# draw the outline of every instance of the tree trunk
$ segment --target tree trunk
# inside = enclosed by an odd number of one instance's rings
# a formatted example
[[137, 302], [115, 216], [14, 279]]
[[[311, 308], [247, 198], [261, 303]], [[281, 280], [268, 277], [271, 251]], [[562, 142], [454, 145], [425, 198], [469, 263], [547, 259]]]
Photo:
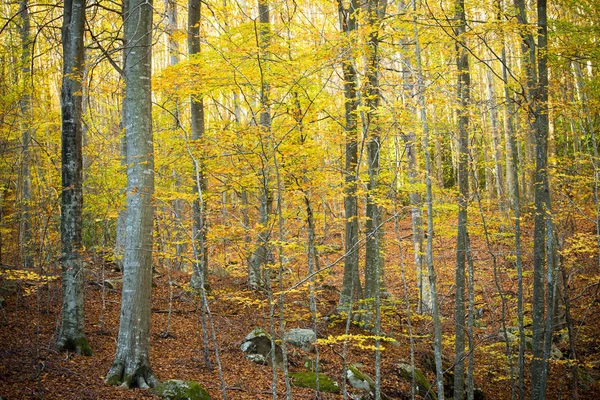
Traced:
[[261, 108], [259, 119], [261, 142], [263, 162], [263, 166], [260, 171], [260, 183], [259, 196], [260, 206], [259, 210], [260, 214], [259, 219], [260, 230], [257, 240], [257, 246], [249, 260], [249, 286], [253, 289], [266, 286], [264, 276], [270, 272], [266, 266], [274, 261], [274, 256], [269, 241], [271, 230], [269, 226], [270, 217], [273, 213], [273, 195], [270, 187], [269, 148], [269, 143], [263, 143], [263, 135], [270, 132], [271, 126], [270, 100], [269, 98], [270, 86], [264, 73], [266, 69], [266, 61], [268, 57], [268, 49], [270, 42], [270, 13], [268, 3], [264, 0], [259, 0], [258, 5], [260, 26], [258, 30], [259, 53], [258, 60], [261, 72], [260, 104]]
[[[22, 147], [21, 172], [21, 201], [20, 208], [21, 214], [20, 239], [21, 261], [23, 267], [28, 268], [33, 266], [33, 240], [31, 215], [30, 211], [32, 198], [31, 185], [31, 137], [32, 133], [31, 124], [32, 112], [30, 88], [25, 86], [23, 95], [20, 101], [20, 108], [22, 120], [22, 131], [21, 135]], [[30, 65], [31, 61], [31, 50], [29, 4], [29, 0], [21, 0], [19, 12], [20, 16], [21, 56], [21, 72], [26, 86], [30, 84], [32, 78]]]
[[470, 96], [470, 80], [468, 55], [464, 35], [466, 31], [466, 21], [464, 5], [464, 0], [457, 0], [455, 7], [455, 26], [458, 77], [457, 88], [459, 104], [457, 110], [459, 137], [459, 156], [458, 177], [459, 185], [457, 246], [456, 251], [456, 273], [455, 324], [456, 333], [454, 377], [454, 399], [463, 400], [465, 395], [464, 388], [465, 328], [465, 265], [467, 253], [467, 213], [469, 190], [468, 172], [469, 168], [469, 138], [468, 131]]
[[[547, 355], [544, 351], [544, 334], [551, 335], [551, 330], [544, 332], [545, 327], [544, 318], [552, 318], [552, 313], [544, 314], [546, 304], [544, 284], [545, 266], [546, 261], [552, 262], [553, 253], [546, 253], [547, 241], [550, 245], [548, 250], [552, 251], [552, 232], [546, 229], [551, 227], [549, 182], [547, 168], [548, 164], [547, 151], [549, 126], [548, 111], [548, 84], [547, 47], [547, 25], [546, 0], [537, 0], [538, 23], [538, 79], [535, 85], [535, 95], [533, 104], [536, 141], [535, 189], [534, 250], [534, 265], [533, 278], [534, 282], [533, 295], [533, 328], [532, 349], [533, 353], [532, 370], [532, 400], [545, 400], [547, 369]], [[549, 271], [550, 280], [553, 272]], [[547, 305], [551, 310], [551, 302]]]
[[66, 0], [64, 4], [62, 35], [63, 57], [63, 74], [61, 94], [62, 129], [62, 185], [61, 214], [62, 268], [62, 323], [57, 345], [60, 349], [74, 351], [80, 354], [91, 355], [91, 349], [84, 333], [84, 283], [82, 254], [82, 209], [83, 205], [82, 182], [82, 84], [84, 65], [84, 48], [83, 44], [85, 12], [85, 0]]
[[[193, 266], [193, 272], [190, 284], [192, 288], [198, 289], [203, 285], [208, 289], [208, 254], [206, 246], [206, 236], [207, 232], [204, 196], [201, 199], [200, 193], [205, 194], [207, 187], [207, 183], [204, 175], [202, 159], [198, 164], [201, 170], [197, 171], [198, 179], [192, 190], [194, 194], [199, 194], [194, 199], [192, 207], [193, 216], [192, 239], [195, 243], [193, 246], [194, 251]], [[196, 55], [200, 53], [200, 30], [201, 4], [200, 0], [189, 0], [188, 5], [188, 52], [190, 56]], [[203, 98], [191, 95], [190, 100], [191, 126], [192, 132], [192, 140], [199, 140], [204, 136], [205, 128]]]
[[127, 189], [126, 236], [123, 263], [124, 268], [120, 324], [115, 359], [106, 379], [108, 383], [113, 385], [120, 384], [125, 387], [145, 387], [157, 384], [150, 367], [149, 352], [152, 274], [153, 210], [152, 199], [154, 192], [154, 173], [151, 84], [152, 4], [145, 0], [129, 0], [129, 11], [125, 27], [126, 65], [125, 69], [126, 89], [126, 114], [125, 118], [127, 141]]
[[489, 67], [487, 70], [487, 87], [488, 103], [490, 119], [490, 125], [492, 136], [494, 167], [495, 189], [497, 198], [499, 201], [499, 206], [502, 211], [505, 206], [504, 185], [505, 187], [502, 162], [502, 144], [500, 138], [496, 94], [494, 80], [494, 73]]
[[417, 79], [417, 95], [419, 107], [419, 113], [423, 129], [423, 146], [425, 158], [427, 221], [427, 234], [426, 257], [429, 279], [429, 284], [431, 292], [432, 316], [434, 327], [434, 353], [436, 373], [437, 393], [438, 400], [444, 400], [444, 386], [442, 354], [443, 353], [441, 323], [437, 298], [437, 291], [436, 278], [433, 260], [433, 199], [431, 178], [432, 174], [432, 162], [429, 147], [429, 128], [424, 92], [425, 87], [422, 69], [421, 54], [416, 12], [416, 0], [413, 0], [413, 10], [416, 14], [413, 18], [413, 27], [415, 46], [415, 51]]
[[[344, 195], [345, 223], [345, 247], [343, 283], [338, 307], [339, 311], [351, 312], [351, 302], [362, 297], [362, 291], [359, 279], [358, 264], [358, 200], [356, 192], [358, 169], [357, 120], [358, 99], [357, 94], [357, 74], [353, 63], [352, 48], [347, 48], [347, 55], [342, 61], [344, 84], [345, 112], [345, 163], [344, 176], [345, 180]], [[354, 43], [353, 36], [358, 27], [356, 13], [359, 7], [357, 0], [351, 0], [348, 9], [344, 8], [342, 0], [338, 0], [338, 7], [341, 29], [344, 34], [349, 37], [349, 42]]]
[[383, 234], [381, 223], [381, 208], [378, 204], [377, 193], [380, 165], [381, 141], [381, 131], [377, 115], [381, 99], [379, 84], [379, 29], [380, 21], [384, 17], [387, 1], [369, 0], [366, 5], [367, 22], [370, 28], [370, 32], [367, 43], [367, 56], [366, 87], [364, 93], [365, 104], [368, 108], [366, 116], [365, 138], [368, 137], [367, 150], [368, 171], [369, 179], [367, 186], [365, 235], [366, 235], [365, 270], [365, 291], [364, 296], [368, 303], [367, 308], [373, 310], [373, 301], [383, 284], [382, 280], [383, 274], [381, 249]]

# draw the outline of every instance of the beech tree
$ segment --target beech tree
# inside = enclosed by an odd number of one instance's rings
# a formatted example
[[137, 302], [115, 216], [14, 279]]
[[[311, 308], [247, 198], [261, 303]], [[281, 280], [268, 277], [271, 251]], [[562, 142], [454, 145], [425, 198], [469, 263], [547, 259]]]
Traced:
[[83, 204], [82, 181], [82, 84], [84, 65], [84, 41], [85, 0], [66, 0], [64, 4], [62, 34], [63, 56], [63, 77], [61, 93], [62, 133], [62, 196], [61, 219], [63, 299], [62, 304], [62, 323], [58, 341], [58, 347], [65, 350], [70, 350], [86, 355], [91, 355], [91, 349], [84, 333], [84, 280], [82, 254], [82, 208]]
[[22, 263], [25, 267], [29, 267], [33, 266], [32, 241], [33, 237], [32, 232], [32, 220], [30, 211], [32, 198], [31, 177], [31, 151], [32, 131], [31, 126], [32, 110], [30, 88], [32, 73], [30, 66], [31, 60], [31, 51], [32, 41], [30, 37], [31, 26], [29, 12], [29, 0], [22, 0], [19, 7], [20, 23], [21, 49], [21, 71], [24, 84], [24, 93], [20, 101], [21, 120], [22, 131], [21, 136], [22, 148], [21, 171], [21, 216], [20, 239], [21, 259]]
[[123, 280], [120, 321], [115, 359], [105, 381], [113, 385], [120, 384], [125, 387], [152, 387], [157, 383], [150, 367], [149, 348], [152, 271], [153, 220], [154, 212], [152, 201], [154, 190], [154, 165], [153, 148], [151, 82], [152, 30], [152, 4], [144, 0], [130, 0], [128, 4], [128, 13], [125, 23], [125, 80], [126, 86], [125, 109], [125, 121], [127, 160], [127, 178], [126, 233], [123, 260]]
[[[204, 198], [204, 194], [207, 184], [204, 175], [201, 162], [198, 162], [199, 170], [194, 172], [195, 179], [192, 191], [196, 196], [192, 205], [193, 211], [193, 221], [192, 240], [194, 240], [193, 249], [194, 253], [193, 264], [194, 266], [191, 281], [191, 286], [197, 289], [202, 285], [208, 285], [208, 255], [206, 245], [206, 216]], [[200, 53], [200, 27], [201, 5], [200, 0], [190, 0], [188, 3], [188, 52], [191, 57]], [[190, 108], [192, 140], [200, 140], [204, 135], [205, 130], [204, 103], [203, 98], [192, 95], [190, 98]]]
[[358, 265], [358, 200], [356, 191], [358, 168], [357, 117], [358, 104], [357, 87], [357, 73], [353, 63], [351, 44], [353, 40], [353, 36], [358, 28], [357, 15], [359, 7], [358, 1], [354, 0], [350, 1], [348, 8], [344, 7], [342, 0], [338, 0], [338, 8], [341, 30], [347, 37], [348, 43], [345, 57], [342, 62], [344, 89], [345, 123], [344, 127], [345, 145], [345, 163], [344, 176], [345, 180], [344, 195], [345, 233], [344, 273], [339, 305], [339, 310], [350, 312], [352, 301], [362, 297], [362, 291], [359, 278]]
[[457, 95], [458, 99], [457, 110], [459, 142], [459, 155], [458, 178], [459, 189], [458, 210], [458, 226], [456, 252], [456, 273], [455, 326], [456, 330], [454, 380], [454, 399], [461, 400], [465, 396], [464, 373], [465, 345], [465, 266], [468, 250], [467, 213], [469, 190], [469, 132], [470, 78], [469, 68], [468, 51], [465, 37], [466, 29], [465, 5], [464, 0], [457, 0], [455, 7], [455, 24], [454, 32], [456, 39], [456, 62], [458, 71], [457, 84]]

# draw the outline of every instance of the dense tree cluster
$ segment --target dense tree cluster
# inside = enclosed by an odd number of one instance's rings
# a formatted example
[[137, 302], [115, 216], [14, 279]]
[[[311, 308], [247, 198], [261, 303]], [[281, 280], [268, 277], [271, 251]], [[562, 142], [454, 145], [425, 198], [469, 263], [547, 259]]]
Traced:
[[[445, 338], [453, 342], [454, 399], [474, 397], [474, 319], [478, 312], [477, 263], [473, 242], [477, 241], [493, 266], [513, 398], [545, 399], [554, 333], [566, 329], [572, 344], [571, 360], [577, 360], [569, 311], [569, 283], [577, 279], [579, 253], [591, 254], [600, 267], [600, 215], [598, 149], [600, 9], [594, 0], [538, 2], [495, 0], [392, 1], [380, 0], [296, 1], [122, 1], [65, 0], [60, 5], [24, 0], [2, 4], [0, 14], [0, 264], [42, 271], [57, 259], [62, 267], [63, 314], [57, 347], [89, 355], [95, 346], [85, 338], [83, 253], [103, 241], [103, 255], [123, 272], [120, 325], [115, 360], [106, 381], [131, 388], [156, 385], [149, 358], [150, 312], [153, 269], [190, 271], [190, 288], [201, 300], [203, 342], [216, 336], [210, 325], [210, 270], [224, 267], [243, 275], [251, 291], [269, 296], [271, 340], [285, 331], [285, 294], [302, 287], [309, 291], [311, 323], [317, 326], [316, 286], [330, 280], [340, 283], [336, 312], [349, 326], [354, 322], [375, 335], [375, 398], [381, 399], [382, 309], [395, 294], [387, 290], [388, 273], [402, 264], [393, 249], [410, 239], [413, 274], [417, 283], [416, 312], [431, 317], [438, 399], [444, 398]], [[432, 249], [437, 236], [455, 238], [454, 331], [442, 330], [438, 287], [439, 255]], [[583, 215], [593, 226], [593, 232], [582, 232], [572, 225], [574, 212]], [[405, 217], [411, 221], [411, 237], [399, 236], [398, 222]], [[577, 366], [572, 373], [574, 397], [577, 393]], [[509, 326], [516, 328], [517, 340], [509, 340]], [[273, 367], [274, 399], [278, 372]], [[288, 373], [284, 340], [284, 375]], [[211, 363], [207, 345], [204, 361]]]

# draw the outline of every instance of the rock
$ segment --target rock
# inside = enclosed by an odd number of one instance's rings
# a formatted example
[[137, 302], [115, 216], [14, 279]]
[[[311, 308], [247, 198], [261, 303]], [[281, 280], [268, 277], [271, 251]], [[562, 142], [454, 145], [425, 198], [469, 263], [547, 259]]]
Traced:
[[[346, 377], [350, 385], [355, 388], [362, 390], [368, 393], [375, 393], [376, 386], [374, 380], [366, 374], [360, 370], [357, 364], [351, 364], [347, 366]], [[386, 400], [390, 398], [383, 393], [381, 393], [381, 399]]]
[[305, 351], [314, 351], [314, 344], [317, 339], [316, 335], [314, 331], [310, 329], [295, 328], [290, 330], [284, 334], [284, 340], [288, 343]]
[[[313, 372], [296, 372], [294, 373], [290, 373], [289, 375], [292, 380], [292, 384], [298, 387], [311, 388], [316, 390], [316, 376], [318, 375]], [[319, 391], [329, 393], [339, 393], [340, 389], [337, 382], [336, 382], [324, 374], [318, 373], [319, 385]]]
[[15, 280], [11, 280], [7, 279], [8, 280], [1, 281], [0, 284], [0, 295], [6, 296], [10, 296], [14, 294], [18, 291], [19, 286], [19, 282]]
[[351, 386], [355, 388], [367, 391], [370, 391], [373, 386], [374, 389], [375, 385], [373, 380], [368, 376], [360, 371], [355, 364], [351, 364], [347, 366], [346, 377]]
[[555, 345], [553, 343], [551, 349], [549, 358], [555, 360], [560, 360], [564, 358], [562, 351]]
[[118, 278], [119, 279], [105, 279], [104, 282], [104, 286], [109, 289], [115, 289], [122, 284], [122, 279]]
[[[263, 328], [256, 328], [245, 337], [241, 345], [241, 350], [244, 352], [247, 359], [258, 364], [272, 366], [272, 356], [271, 337]], [[275, 360], [277, 368], [283, 368], [283, 354], [280, 346], [275, 343]]]
[[[414, 368], [414, 376], [416, 388], [416, 392], [425, 399], [434, 400], [438, 398], [427, 378], [421, 370]], [[400, 376], [409, 382], [412, 382], [413, 369], [410, 364], [401, 362], [395, 365], [398, 369], [398, 372]]]
[[194, 381], [174, 380], [169, 380], [158, 384], [152, 390], [154, 394], [162, 398], [172, 400], [211, 400], [211, 396], [209, 394], [204, 388]]

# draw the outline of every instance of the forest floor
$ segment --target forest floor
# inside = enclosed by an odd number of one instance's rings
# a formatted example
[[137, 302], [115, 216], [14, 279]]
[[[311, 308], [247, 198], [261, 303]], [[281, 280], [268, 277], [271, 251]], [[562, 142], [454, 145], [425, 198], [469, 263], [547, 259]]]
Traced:
[[[86, 275], [86, 334], [95, 353], [90, 357], [58, 352], [53, 349], [60, 322], [60, 283], [58, 265], [48, 268], [41, 277], [30, 271], [23, 271], [15, 278], [16, 271], [4, 268], [0, 272], [0, 284], [12, 290], [0, 312], [0, 396], [4, 399], [126, 399], [157, 398], [145, 389], [124, 390], [105, 384], [104, 378], [114, 359], [120, 308], [119, 274], [97, 256], [91, 254]], [[221, 398], [221, 383], [215, 361], [214, 341], [210, 340], [211, 369], [206, 367], [198, 299], [186, 289], [189, 273], [169, 270], [158, 264], [154, 278], [151, 337], [151, 365], [158, 380], [177, 379], [194, 380], [204, 386], [214, 398]], [[213, 266], [210, 278], [210, 309], [216, 334], [223, 376], [229, 399], [272, 399], [272, 371], [270, 367], [255, 364], [245, 359], [239, 347], [245, 336], [256, 327], [269, 328], [269, 305], [265, 294], [251, 292], [246, 287], [242, 262]], [[430, 317], [416, 313], [417, 284], [413, 270], [410, 239], [405, 239], [399, 247], [394, 239], [410, 237], [410, 221], [408, 217], [402, 222], [400, 232], [389, 238], [386, 256], [386, 288], [390, 295], [384, 302], [382, 328], [385, 335], [395, 339], [395, 343], [386, 343], [381, 362], [382, 391], [390, 398], [411, 399], [410, 382], [400, 377], [396, 366], [399, 361], [410, 362], [410, 335], [414, 340], [415, 362], [433, 382], [434, 375], [426, 368], [431, 361], [433, 328]], [[511, 264], [505, 261], [494, 264], [482, 236], [472, 235], [474, 261], [476, 266], [475, 303], [478, 310], [474, 333], [475, 382], [488, 399], [511, 399], [511, 383], [505, 345], [500, 334], [503, 297], [506, 302], [506, 325], [515, 327], [516, 282]], [[577, 274], [587, 279], [570, 279], [571, 312], [577, 334], [576, 345], [580, 369], [579, 399], [597, 399], [600, 392], [600, 303], [597, 266], [587, 256], [581, 259], [590, 266], [578, 268]], [[316, 295], [319, 309], [318, 334], [324, 341], [319, 345], [320, 371], [341, 383], [343, 341], [337, 336], [345, 334], [345, 319], [330, 317], [338, 302], [342, 264], [338, 264], [318, 279]], [[453, 354], [454, 245], [452, 235], [441, 232], [435, 240], [438, 290], [442, 309], [445, 355]], [[568, 356], [568, 341], [563, 333], [555, 342], [565, 357], [550, 362], [548, 399], [571, 398], [572, 392]], [[349, 333], [354, 335], [348, 342], [347, 362], [361, 365], [364, 372], [375, 378], [375, 359], [371, 333], [352, 323]], [[312, 328], [306, 285], [286, 295], [285, 306], [286, 329], [297, 327]], [[302, 371], [306, 360], [315, 358], [315, 354], [294, 350], [289, 357], [291, 371]], [[306, 270], [292, 266], [286, 271], [285, 286], [303, 278]], [[314, 399], [314, 390], [292, 387], [293, 398]], [[284, 374], [278, 373], [277, 398], [285, 398]], [[321, 265], [328, 265], [340, 256], [339, 252], [321, 256]], [[411, 304], [410, 331], [406, 300], [407, 294]], [[341, 395], [323, 394], [321, 399], [339, 399]], [[526, 275], [530, 279], [530, 260], [525, 257]], [[170, 297], [173, 303], [169, 328], [168, 315]], [[115, 288], [102, 284], [102, 269], [105, 281], [110, 280]], [[279, 325], [279, 314], [276, 306], [274, 324]], [[526, 304], [530, 301], [531, 290], [527, 285]], [[525, 392], [529, 392], [529, 378], [526, 374]], [[502, 288], [503, 296], [498, 295], [496, 280]], [[348, 392], [356, 394], [361, 392], [348, 386]], [[511, 361], [516, 364], [516, 352]]]

